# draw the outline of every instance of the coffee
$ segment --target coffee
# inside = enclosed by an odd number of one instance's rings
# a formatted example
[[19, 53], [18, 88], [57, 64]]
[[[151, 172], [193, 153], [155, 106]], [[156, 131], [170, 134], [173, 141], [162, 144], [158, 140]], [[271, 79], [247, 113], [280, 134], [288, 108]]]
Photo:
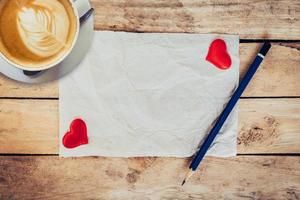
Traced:
[[76, 37], [78, 26], [78, 19], [74, 12], [72, 5], [69, 0], [0, 0], [0, 51], [8, 60], [17, 65], [28, 68], [41, 68], [46, 67], [60, 60], [64, 55], [70, 51]]

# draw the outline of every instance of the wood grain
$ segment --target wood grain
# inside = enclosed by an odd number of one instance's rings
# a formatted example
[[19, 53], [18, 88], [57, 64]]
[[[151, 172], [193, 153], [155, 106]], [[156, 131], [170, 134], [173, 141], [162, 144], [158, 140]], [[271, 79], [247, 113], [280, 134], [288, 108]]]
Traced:
[[[271, 49], [251, 81], [248, 87], [242, 97], [260, 97], [293, 96], [300, 96], [300, 46], [297, 47], [300, 43], [293, 43], [295, 46], [285, 43], [273, 43]], [[256, 44], [241, 44], [240, 49], [240, 58], [241, 62], [240, 67], [240, 77], [243, 77], [254, 57], [260, 46]]]
[[58, 125], [59, 121], [58, 116], [58, 101], [40, 100], [0, 100], [0, 153], [22, 153], [23, 149], [25, 153], [58, 153]]
[[0, 97], [9, 97], [34, 98], [57, 98], [58, 96], [58, 82], [56, 81], [47, 83], [39, 84], [31, 84], [21, 83], [13, 80], [6, 77], [0, 73]]
[[95, 18], [95, 28], [99, 30], [129, 31], [142, 32], [180, 32], [203, 33], [218, 33], [239, 34], [241, 38], [254, 39], [264, 38], [271, 39], [300, 39], [300, 3], [296, 0], [279, 0], [275, 1], [259, 0], [255, 1], [249, 0], [230, 0], [226, 1], [212, 0], [149, 0], [145, 1], [137, 0], [91, 0], [92, 4], [96, 11]]
[[242, 154], [263, 153], [300, 153], [300, 98], [298, 99], [244, 99], [239, 102], [239, 120], [238, 153]]
[[13, 156], [1, 156], [0, 161], [0, 194], [3, 199], [86, 199], [112, 200], [143, 199], [149, 200], [168, 199], [242, 199], [299, 199], [300, 195], [300, 157], [249, 156], [223, 159], [210, 157], [205, 159], [197, 172], [184, 187], [180, 186], [188, 163], [187, 159], [163, 158], [134, 158], [128, 159], [95, 157], [64, 159], [53, 156], [49, 157]]
[[[270, 96], [272, 97], [277, 96], [300, 96], [300, 83], [299, 79], [300, 75], [300, 48], [297, 43], [288, 44], [286, 43], [273, 43], [273, 47], [255, 75], [254, 78], [245, 92], [243, 96], [245, 97]], [[38, 85], [31, 85], [19, 83], [7, 79], [0, 75], [0, 97], [24, 97], [53, 98], [58, 98], [58, 84], [57, 82]], [[243, 76], [260, 46], [258, 43], [254, 44], [245, 43], [240, 45], [240, 58], [241, 62], [240, 67], [241, 78]]]
[[[238, 153], [245, 153], [249, 154], [254, 153], [300, 153], [300, 98], [295, 99], [241, 99], [239, 106], [239, 126], [238, 149]], [[48, 154], [58, 154], [58, 100], [21, 100], [1, 99], [0, 104], [0, 153], [9, 153]]]

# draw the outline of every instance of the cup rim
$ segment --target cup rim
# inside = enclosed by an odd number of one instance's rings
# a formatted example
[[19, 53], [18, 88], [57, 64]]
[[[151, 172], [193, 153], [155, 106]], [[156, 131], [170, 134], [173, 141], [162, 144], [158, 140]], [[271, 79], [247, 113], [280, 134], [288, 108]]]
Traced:
[[76, 5], [72, 0], [68, 0], [70, 3], [73, 9], [74, 14], [76, 17], [76, 32], [71, 46], [59, 59], [54, 62], [44, 66], [38, 67], [33, 67], [23, 66], [19, 64], [15, 63], [8, 58], [1, 52], [0, 51], [0, 56], [7, 62], [14, 67], [15, 67], [22, 70], [31, 71], [41, 71], [49, 69], [58, 65], [59, 64], [70, 54], [74, 47], [78, 39], [80, 28], [79, 16], [78, 9]]

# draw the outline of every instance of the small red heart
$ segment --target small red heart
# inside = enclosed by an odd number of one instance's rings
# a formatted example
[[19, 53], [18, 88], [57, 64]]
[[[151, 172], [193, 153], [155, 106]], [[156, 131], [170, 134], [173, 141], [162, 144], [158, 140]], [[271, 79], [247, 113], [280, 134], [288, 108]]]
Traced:
[[65, 134], [62, 141], [63, 145], [67, 148], [74, 148], [84, 144], [88, 144], [87, 129], [85, 122], [81, 119], [77, 119], [73, 120], [70, 126], [70, 131], [69, 131], [66, 133]]
[[228, 69], [231, 65], [231, 59], [229, 54], [227, 51], [227, 49], [225, 41], [221, 39], [215, 39], [211, 44], [209, 48], [209, 51], [206, 57], [206, 60], [213, 64], [217, 67], [223, 70], [226, 69]]

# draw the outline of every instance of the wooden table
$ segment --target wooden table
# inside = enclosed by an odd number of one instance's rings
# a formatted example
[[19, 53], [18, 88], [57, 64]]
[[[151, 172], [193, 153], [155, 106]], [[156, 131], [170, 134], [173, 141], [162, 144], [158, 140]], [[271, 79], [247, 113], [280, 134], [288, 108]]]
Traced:
[[179, 187], [188, 164], [188, 159], [162, 158], [132, 158], [126, 159], [95, 157], [62, 159], [58, 157], [58, 86], [57, 82], [35, 86], [16, 83], [0, 75], [0, 199], [202, 199], [300, 199], [300, 42], [300, 0], [294, 0], [229, 0], [225, 1], [211, 0], [93, 0], [92, 3], [96, 11], [95, 18], [95, 30], [106, 30], [148, 32], [228, 33], [241, 35], [240, 50], [241, 65], [240, 70], [242, 76], [264, 39], [272, 41], [273, 47], [244, 95], [239, 102], [239, 119], [238, 156], [233, 158], [205, 158], [200, 170], [184, 187]]

